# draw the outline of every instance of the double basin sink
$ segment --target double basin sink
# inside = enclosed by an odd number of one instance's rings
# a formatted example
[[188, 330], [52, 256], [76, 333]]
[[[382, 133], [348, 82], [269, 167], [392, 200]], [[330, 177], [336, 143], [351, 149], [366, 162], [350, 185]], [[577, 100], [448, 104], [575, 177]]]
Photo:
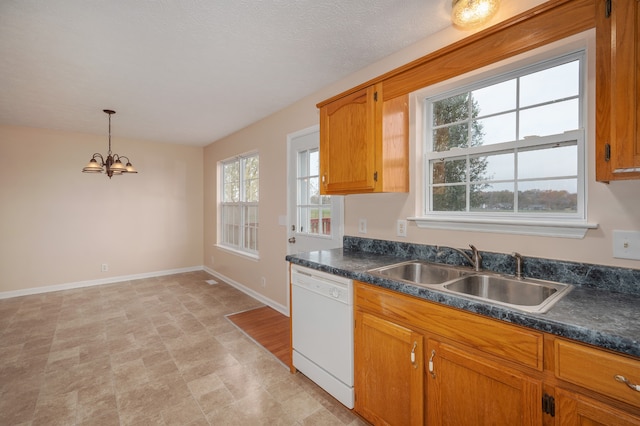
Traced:
[[543, 313], [548, 311], [554, 304], [571, 290], [571, 286], [562, 283], [526, 278], [522, 279], [483, 271], [477, 272], [466, 268], [450, 266], [423, 261], [409, 261], [369, 270], [368, 273], [397, 281], [406, 282], [415, 285], [507, 306], [514, 309], [534, 313]]

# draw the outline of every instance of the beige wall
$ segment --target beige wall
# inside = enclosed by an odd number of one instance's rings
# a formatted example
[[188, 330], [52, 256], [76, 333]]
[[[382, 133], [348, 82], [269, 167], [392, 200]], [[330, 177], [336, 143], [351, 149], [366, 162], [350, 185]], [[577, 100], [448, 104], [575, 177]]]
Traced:
[[[202, 148], [114, 138], [114, 151], [130, 156], [141, 173], [109, 179], [103, 176], [80, 173], [92, 153], [106, 151], [106, 137], [101, 136], [6, 126], [0, 127], [0, 293], [178, 269], [205, 266], [256, 293], [278, 307], [287, 307], [286, 230], [277, 220], [286, 213], [286, 135], [319, 123], [316, 103], [464, 37], [467, 33], [449, 28], [349, 76], [238, 132]], [[592, 137], [589, 142], [589, 221], [598, 223], [600, 228], [591, 231], [581, 240], [449, 231], [419, 230], [410, 223], [406, 240], [395, 236], [395, 220], [415, 215], [414, 194], [350, 195], [345, 202], [345, 234], [357, 236], [357, 219], [366, 218], [369, 225], [366, 237], [462, 247], [472, 242], [482, 250], [500, 252], [520, 251], [524, 255], [640, 268], [640, 262], [612, 258], [611, 235], [613, 229], [640, 230], [640, 182], [617, 182], [607, 185], [594, 182], [594, 145]], [[260, 152], [260, 260], [254, 260], [224, 251], [216, 246], [217, 162], [235, 155], [255, 150]], [[504, 0], [499, 17], [503, 18], [540, 4], [543, 0]], [[110, 272], [100, 273], [101, 263], [109, 263]], [[245, 94], [247, 103], [251, 102], [250, 94]]]
[[[202, 266], [202, 205], [203, 179], [202, 148], [125, 139], [113, 137], [113, 151], [130, 157], [139, 174], [109, 178], [102, 174], [85, 174], [80, 172], [94, 152], [106, 153], [108, 137], [58, 131], [6, 126], [0, 126], [0, 293], [35, 288]], [[102, 263], [109, 263], [109, 272], [101, 272]]]
[[[285, 256], [286, 252], [286, 229], [278, 224], [278, 216], [286, 214], [286, 137], [288, 133], [303, 129], [318, 123], [316, 103], [357, 85], [457, 40], [469, 34], [450, 28], [436, 35], [398, 52], [299, 101], [282, 111], [217, 142], [205, 147], [205, 265], [263, 295], [276, 303], [287, 306], [288, 293]], [[589, 231], [585, 239], [552, 238], [473, 232], [422, 230], [410, 222], [407, 238], [395, 237], [395, 221], [416, 215], [414, 184], [410, 194], [347, 195], [345, 203], [345, 234], [349, 235], [465, 248], [470, 243], [477, 245], [480, 250], [507, 253], [518, 251], [524, 255], [635, 268], [640, 268], [640, 261], [613, 259], [612, 254], [612, 229], [640, 230], [640, 182], [617, 182], [607, 185], [594, 182], [594, 140], [591, 136], [588, 149], [589, 166], [588, 220], [600, 224], [598, 229]], [[258, 148], [261, 155], [260, 260], [256, 262], [224, 251], [216, 247], [216, 162], [230, 156]], [[539, 0], [517, 1], [503, 1], [499, 18], [505, 18], [543, 3]], [[369, 231], [366, 235], [358, 234], [358, 218], [367, 218]], [[260, 277], [266, 277], [267, 288], [261, 288]]]

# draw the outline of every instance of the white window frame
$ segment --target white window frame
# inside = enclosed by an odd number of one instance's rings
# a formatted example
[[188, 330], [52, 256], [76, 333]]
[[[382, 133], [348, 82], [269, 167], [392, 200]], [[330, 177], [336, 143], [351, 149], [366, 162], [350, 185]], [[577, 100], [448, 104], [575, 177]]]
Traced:
[[[411, 107], [413, 111], [412, 135], [416, 148], [416, 162], [418, 171], [414, 174], [416, 206], [416, 216], [408, 218], [421, 228], [488, 232], [575, 238], [583, 238], [588, 229], [597, 228], [597, 224], [587, 223], [587, 178], [588, 174], [587, 145], [589, 124], [588, 115], [588, 79], [593, 77], [595, 70], [593, 56], [595, 52], [594, 31], [588, 31], [583, 33], [484, 68], [414, 92], [411, 96]], [[570, 140], [577, 140], [578, 152], [578, 189], [579, 193], [578, 210], [575, 214], [533, 216], [524, 214], [502, 213], [497, 214], [462, 212], [435, 212], [429, 211], [430, 196], [429, 189], [430, 170], [429, 161], [435, 158], [454, 157], [477, 154], [504, 149], [513, 149], [519, 146], [518, 141], [443, 152], [431, 152], [427, 146], [427, 125], [425, 121], [430, 114], [426, 100], [446, 93], [449, 97], [453, 92], [470, 90], [492, 80], [504, 80], [508, 75], [530, 67], [535, 67], [549, 61], [558, 60], [579, 51], [584, 51], [584, 60], [585, 68], [581, 76], [582, 107], [580, 120], [582, 124], [581, 128], [564, 134], [532, 139], [530, 145], [541, 145]]]
[[[259, 192], [257, 201], [246, 201], [244, 170], [246, 166], [246, 160], [255, 157], [258, 159], [258, 168], [260, 156], [258, 152], [251, 152], [220, 161], [218, 163], [219, 189], [218, 206], [218, 241], [217, 246], [228, 251], [255, 259], [259, 259]], [[225, 186], [224, 166], [238, 161], [239, 167], [239, 199], [237, 202], [224, 200], [225, 192], [224, 184]], [[240, 212], [240, 222], [236, 225], [239, 227], [238, 244], [236, 244], [226, 241], [224, 207], [226, 206], [237, 207]], [[257, 209], [258, 224], [254, 226], [256, 234], [256, 249], [249, 247], [245, 244], [245, 233], [248, 227], [245, 211], [248, 206]]]

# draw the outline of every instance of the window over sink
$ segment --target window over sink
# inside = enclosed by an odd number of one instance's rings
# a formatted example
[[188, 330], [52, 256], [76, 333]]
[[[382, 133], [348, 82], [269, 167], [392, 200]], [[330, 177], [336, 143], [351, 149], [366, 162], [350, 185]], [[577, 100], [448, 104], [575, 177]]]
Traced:
[[414, 219], [419, 227], [473, 230], [582, 238], [587, 228], [596, 227], [586, 223], [586, 137], [588, 48], [572, 46], [559, 53], [527, 54], [502, 66], [495, 66], [489, 71], [473, 73], [417, 92], [412, 95], [416, 108], [421, 138], [417, 142], [422, 147], [421, 213]]

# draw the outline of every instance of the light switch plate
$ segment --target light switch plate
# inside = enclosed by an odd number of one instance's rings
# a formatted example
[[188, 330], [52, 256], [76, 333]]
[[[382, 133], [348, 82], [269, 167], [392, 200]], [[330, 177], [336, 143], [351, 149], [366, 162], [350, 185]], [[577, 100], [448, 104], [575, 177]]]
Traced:
[[638, 260], [640, 260], [640, 232], [636, 231], [629, 231], [613, 230], [613, 257], [616, 258]]

